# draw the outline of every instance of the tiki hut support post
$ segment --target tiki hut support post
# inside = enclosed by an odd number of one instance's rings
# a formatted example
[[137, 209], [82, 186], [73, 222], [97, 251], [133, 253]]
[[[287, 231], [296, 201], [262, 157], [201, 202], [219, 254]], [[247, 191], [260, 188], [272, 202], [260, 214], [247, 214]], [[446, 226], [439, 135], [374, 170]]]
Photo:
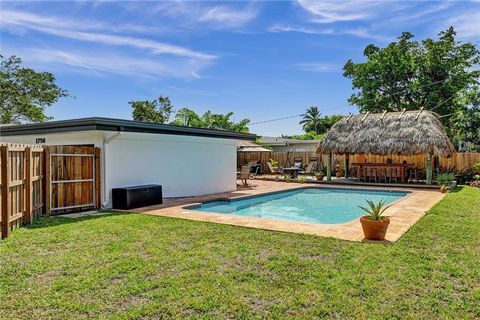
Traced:
[[348, 178], [348, 173], [349, 167], [348, 169], [349, 159], [349, 155], [350, 154], [346, 153], [344, 155], [344, 177], [347, 178]]
[[331, 181], [332, 169], [331, 171], [332, 165], [332, 152], [329, 152], [328, 156], [327, 167], [327, 181]]
[[432, 156], [431, 154], [427, 154], [426, 167], [426, 184], [430, 185], [431, 183], [432, 185]]

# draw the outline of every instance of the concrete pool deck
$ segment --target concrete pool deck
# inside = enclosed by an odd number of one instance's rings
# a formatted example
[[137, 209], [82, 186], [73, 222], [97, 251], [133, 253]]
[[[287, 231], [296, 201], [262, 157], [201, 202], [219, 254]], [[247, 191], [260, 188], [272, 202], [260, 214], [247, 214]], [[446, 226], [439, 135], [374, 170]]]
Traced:
[[405, 188], [335, 185], [331, 184], [325, 185], [290, 183], [255, 180], [249, 180], [249, 188], [238, 187], [236, 191], [195, 197], [175, 199], [167, 199], [163, 205], [159, 205], [135, 209], [131, 211], [145, 214], [176, 218], [233, 225], [267, 230], [310, 234], [353, 241], [360, 241], [364, 239], [362, 227], [358, 218], [346, 223], [338, 224], [319, 224], [301, 223], [290, 221], [280, 221], [266, 218], [248, 217], [231, 214], [225, 214], [194, 211], [187, 209], [193, 205], [212, 200], [235, 199], [306, 187], [317, 188], [334, 188], [357, 189], [386, 190], [410, 192], [406, 196], [393, 202], [390, 208], [386, 210], [386, 215], [390, 216], [391, 221], [385, 239], [390, 242], [395, 242], [421, 218], [425, 215], [427, 211], [442, 199], [446, 195], [436, 190]]

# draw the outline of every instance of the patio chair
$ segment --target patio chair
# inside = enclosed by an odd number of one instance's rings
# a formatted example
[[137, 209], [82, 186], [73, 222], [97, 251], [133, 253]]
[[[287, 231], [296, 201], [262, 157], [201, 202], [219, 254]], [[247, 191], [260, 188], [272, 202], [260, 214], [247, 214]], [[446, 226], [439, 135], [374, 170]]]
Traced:
[[294, 163], [293, 167], [302, 168], [303, 168], [303, 159], [300, 157], [295, 157], [294, 159]]
[[243, 167], [242, 165], [241, 171], [239, 175], [238, 179], [241, 180], [242, 184], [247, 187], [248, 185], [248, 180], [250, 177], [250, 166], [246, 165], [244, 165]]
[[259, 161], [250, 161], [246, 164], [250, 167], [250, 173], [253, 174], [254, 177], [258, 175], [260, 171], [260, 166]]

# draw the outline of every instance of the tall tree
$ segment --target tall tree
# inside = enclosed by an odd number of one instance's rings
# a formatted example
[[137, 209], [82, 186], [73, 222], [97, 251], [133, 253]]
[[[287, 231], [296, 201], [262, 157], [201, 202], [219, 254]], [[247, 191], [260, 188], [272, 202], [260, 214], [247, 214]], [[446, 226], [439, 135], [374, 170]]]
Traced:
[[298, 123], [301, 124], [305, 132], [313, 131], [317, 134], [319, 134], [325, 128], [321, 128], [321, 114], [317, 107], [315, 106], [311, 106], [313, 107], [308, 108], [302, 117], [302, 120]]
[[321, 119], [321, 126], [325, 128], [325, 131], [321, 133], [323, 133], [330, 129], [333, 125], [341, 119], [344, 117], [341, 115], [329, 115], [331, 116], [326, 116], [322, 118]]
[[451, 128], [454, 137], [453, 141], [459, 151], [465, 151], [463, 152], [472, 151], [480, 151], [480, 106], [475, 106], [456, 112], [454, 116], [451, 119]]
[[0, 81], [0, 123], [7, 124], [5, 123], [17, 124], [25, 122], [43, 122], [52, 118], [45, 114], [45, 108], [52, 105], [62, 97], [69, 96], [68, 92], [57, 85], [53, 74], [48, 72], [37, 72], [30, 68], [21, 67], [22, 60], [16, 56], [12, 56], [7, 59], [0, 55], [1, 62]]
[[133, 109], [132, 114], [133, 119], [139, 121], [162, 123], [162, 124], [168, 122], [173, 109], [172, 105], [169, 98], [161, 96], [157, 99], [152, 100], [134, 101], [129, 102], [129, 103]]
[[230, 131], [245, 132], [249, 132], [248, 125], [251, 121], [248, 119], [243, 119], [238, 122], [235, 122], [230, 119], [234, 113], [230, 112], [226, 114], [217, 114], [213, 113], [209, 110], [201, 116], [201, 118], [204, 127]]
[[397, 42], [393, 42], [383, 49], [372, 44], [368, 45], [363, 52], [367, 62], [355, 63], [350, 60], [344, 65], [344, 76], [352, 80], [353, 89], [357, 91], [347, 100], [352, 104], [357, 105], [362, 112], [400, 111], [404, 108], [411, 110], [423, 108], [433, 110], [442, 115], [450, 114], [460, 109], [464, 109], [466, 105], [473, 103], [473, 98], [478, 97], [480, 72], [478, 68], [480, 53], [474, 44], [455, 41], [456, 31], [451, 27], [445, 31], [441, 31], [437, 40], [429, 38], [420, 42], [414, 41], [411, 33], [405, 32], [399, 37]]
[[206, 128], [210, 128], [222, 130], [242, 132], [248, 132], [248, 125], [250, 121], [249, 119], [243, 119], [238, 122], [231, 121], [231, 117], [233, 116], [233, 111], [226, 114], [216, 114], [211, 112], [210, 110], [206, 112], [200, 117], [195, 111], [187, 108], [182, 108], [176, 112], [174, 121], [171, 122], [171, 124], [188, 126], [193, 126]]
[[170, 123], [172, 124], [182, 126], [189, 126], [202, 127], [202, 122], [200, 118], [196, 112], [188, 108], [182, 108], [177, 111], [175, 115], [175, 119]]

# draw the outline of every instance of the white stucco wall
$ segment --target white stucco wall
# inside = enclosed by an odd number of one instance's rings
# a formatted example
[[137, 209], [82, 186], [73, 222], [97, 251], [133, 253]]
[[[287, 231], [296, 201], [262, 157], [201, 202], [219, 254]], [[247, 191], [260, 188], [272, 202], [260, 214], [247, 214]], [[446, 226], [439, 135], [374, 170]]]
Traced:
[[92, 144], [101, 149], [103, 161], [101, 162], [102, 178], [102, 202], [110, 207], [111, 188], [146, 184], [162, 184], [164, 197], [183, 197], [223, 192], [235, 190], [236, 186], [236, 141], [232, 139], [223, 139], [189, 136], [123, 132], [107, 144], [103, 142], [117, 133], [108, 131], [82, 131], [72, 133], [61, 133], [0, 137], [0, 142], [6, 142], [28, 144], [35, 144], [37, 137], [45, 138], [45, 145], [59, 145]]
[[236, 190], [236, 140], [197, 137], [191, 136], [149, 134], [139, 133], [122, 133], [108, 144], [106, 150], [107, 168], [106, 166], [107, 187], [110, 191], [112, 187], [147, 184], [162, 184], [165, 197], [181, 197], [215, 193]]

